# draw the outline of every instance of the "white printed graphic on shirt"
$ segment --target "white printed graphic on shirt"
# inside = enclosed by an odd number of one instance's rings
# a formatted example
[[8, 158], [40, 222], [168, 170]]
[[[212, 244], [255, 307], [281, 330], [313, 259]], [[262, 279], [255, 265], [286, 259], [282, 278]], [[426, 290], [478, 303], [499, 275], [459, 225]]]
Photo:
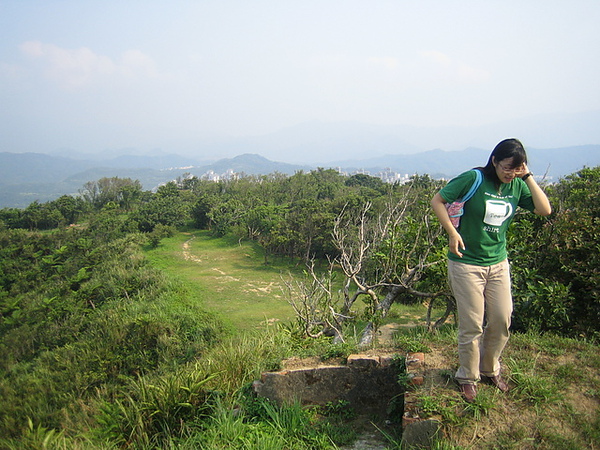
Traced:
[[484, 222], [486, 224], [499, 227], [506, 220], [510, 217], [513, 210], [513, 208], [511, 204], [505, 201], [499, 200], [486, 200], [486, 208]]

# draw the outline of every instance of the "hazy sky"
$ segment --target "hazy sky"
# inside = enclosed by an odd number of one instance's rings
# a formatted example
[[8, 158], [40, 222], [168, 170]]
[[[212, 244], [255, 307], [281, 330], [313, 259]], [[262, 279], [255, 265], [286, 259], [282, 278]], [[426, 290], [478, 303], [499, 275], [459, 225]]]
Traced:
[[49, 151], [60, 147], [83, 151], [130, 147], [175, 151], [182, 146], [216, 137], [262, 135], [308, 121], [354, 121], [379, 125], [476, 125], [539, 114], [560, 112], [575, 113], [600, 109], [600, 0], [412, 0], [338, 0], [185, 1], [0, 0], [0, 151]]

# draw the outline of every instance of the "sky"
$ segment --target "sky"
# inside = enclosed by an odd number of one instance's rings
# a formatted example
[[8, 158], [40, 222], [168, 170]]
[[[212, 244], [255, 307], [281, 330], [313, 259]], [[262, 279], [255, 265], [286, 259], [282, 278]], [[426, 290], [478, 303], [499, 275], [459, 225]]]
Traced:
[[596, 0], [410, 0], [301, 0], [197, 0], [193, 1], [113, 0], [0, 0], [0, 152], [49, 152], [58, 149], [86, 152], [128, 148], [186, 152], [210, 141], [266, 135], [307, 122], [352, 122], [381, 126], [450, 127], [476, 126], [543, 114], [572, 114], [600, 110], [600, 2]]

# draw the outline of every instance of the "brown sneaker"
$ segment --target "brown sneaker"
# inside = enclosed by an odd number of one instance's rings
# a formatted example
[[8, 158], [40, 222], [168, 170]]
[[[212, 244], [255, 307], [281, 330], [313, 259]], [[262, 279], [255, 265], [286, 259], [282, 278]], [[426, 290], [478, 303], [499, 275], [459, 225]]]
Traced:
[[496, 375], [498, 376], [486, 376], [490, 383], [497, 387], [501, 392], [506, 393], [510, 390], [510, 388], [506, 382], [502, 379], [500, 375]]
[[459, 384], [459, 389], [463, 396], [466, 402], [470, 403], [474, 402], [477, 395], [476, 385], [472, 384]]

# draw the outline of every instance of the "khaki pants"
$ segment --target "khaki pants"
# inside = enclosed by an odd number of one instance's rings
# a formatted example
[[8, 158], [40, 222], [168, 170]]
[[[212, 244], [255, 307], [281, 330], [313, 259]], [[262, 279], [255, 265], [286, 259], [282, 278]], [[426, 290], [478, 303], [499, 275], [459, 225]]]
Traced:
[[458, 339], [459, 368], [456, 374], [456, 380], [461, 384], [475, 383], [480, 380], [480, 375], [493, 376], [500, 374], [500, 357], [509, 337], [509, 329], [513, 307], [511, 289], [510, 271], [508, 261], [504, 261], [488, 267], [471, 265], [453, 261], [448, 261], [448, 273], [450, 285], [456, 300], [457, 305], [459, 326]]

